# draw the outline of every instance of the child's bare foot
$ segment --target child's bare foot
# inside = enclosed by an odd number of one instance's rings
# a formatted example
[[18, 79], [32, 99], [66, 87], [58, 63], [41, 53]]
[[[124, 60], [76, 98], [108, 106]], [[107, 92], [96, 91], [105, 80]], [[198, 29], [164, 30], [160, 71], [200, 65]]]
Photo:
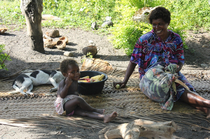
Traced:
[[100, 114], [104, 114], [105, 110], [106, 109], [96, 109], [96, 112]]
[[108, 123], [109, 122], [117, 117], [117, 112], [113, 112], [113, 113], [106, 115], [105, 115], [104, 119], [104, 123]]

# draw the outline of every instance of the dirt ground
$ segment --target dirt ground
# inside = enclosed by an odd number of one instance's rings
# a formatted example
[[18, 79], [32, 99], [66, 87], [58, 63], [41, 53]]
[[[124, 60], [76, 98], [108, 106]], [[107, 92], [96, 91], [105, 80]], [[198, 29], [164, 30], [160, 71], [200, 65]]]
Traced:
[[[45, 50], [45, 54], [42, 54], [35, 51], [32, 51], [28, 43], [28, 40], [26, 32], [26, 27], [25, 29], [17, 30], [16, 31], [9, 29], [5, 35], [1, 35], [0, 43], [5, 45], [6, 52], [10, 54], [12, 61], [7, 61], [6, 64], [9, 71], [1, 71], [1, 76], [9, 76], [16, 72], [26, 69], [59, 69], [59, 64], [63, 59], [70, 58], [75, 59], [81, 66], [82, 55], [83, 57], [82, 49], [89, 45], [89, 41], [92, 40], [96, 44], [98, 51], [96, 58], [100, 58], [108, 61], [114, 66], [121, 68], [125, 67], [128, 63], [129, 57], [125, 55], [125, 53], [121, 50], [114, 49], [109, 41], [108, 42], [107, 36], [97, 35], [96, 33], [79, 29], [59, 29], [60, 35], [68, 37], [68, 42], [67, 46], [65, 50], [52, 49], [46, 48]], [[43, 34], [53, 31], [53, 29], [43, 28]], [[73, 57], [64, 56], [64, 52], [71, 52], [73, 55]], [[56, 37], [54, 40], [56, 41]], [[14, 28], [14, 26], [11, 27]]]
[[[1, 70], [0, 77], [4, 78], [13, 75], [14, 73], [28, 69], [59, 69], [59, 63], [64, 59], [69, 58], [63, 54], [66, 52], [69, 52], [73, 54], [72, 58], [76, 60], [81, 66], [82, 57], [83, 55], [82, 50], [84, 47], [89, 45], [89, 41], [92, 40], [96, 44], [98, 51], [96, 58], [99, 58], [107, 61], [112, 64], [112, 66], [122, 69], [126, 69], [129, 61], [129, 57], [125, 54], [123, 50], [115, 49], [113, 47], [109, 40], [109, 36], [98, 35], [96, 31], [86, 31], [79, 29], [59, 29], [60, 35], [67, 37], [69, 41], [65, 50], [62, 50], [45, 48], [45, 54], [42, 54], [35, 51], [32, 51], [30, 45], [29, 47], [28, 38], [26, 32], [26, 28], [22, 29], [17, 29], [16, 25], [12, 25], [6, 28], [9, 28], [5, 35], [0, 35], [0, 44], [5, 44], [5, 52], [9, 53], [12, 60], [10, 61], [6, 61], [5, 64], [7, 65], [8, 71], [4, 70]], [[183, 70], [187, 70], [191, 69], [198, 70], [208, 70], [210, 66], [210, 34], [207, 32], [203, 32], [197, 33], [189, 32], [187, 33], [186, 44], [189, 49], [185, 49], [185, 64]], [[53, 31], [55, 29], [43, 28], [43, 34]], [[0, 27], [5, 28], [6, 27], [2, 25]]]
[[[5, 52], [9, 53], [12, 60], [10, 61], [6, 61], [5, 63], [9, 71], [4, 70], [0, 70], [0, 78], [5, 78], [13, 75], [27, 69], [51, 69], [55, 70], [59, 68], [59, 63], [64, 59], [68, 58], [70, 57], [64, 56], [64, 52], [70, 52], [74, 55], [71, 58], [75, 59], [81, 66], [82, 56], [82, 48], [88, 45], [89, 40], [92, 40], [96, 45], [98, 49], [98, 53], [96, 57], [107, 61], [112, 64], [112, 66], [125, 70], [127, 66], [129, 61], [129, 57], [125, 54], [123, 50], [114, 49], [107, 36], [97, 34], [97, 31], [85, 31], [77, 28], [73, 29], [58, 29], [61, 36], [66, 36], [69, 41], [65, 50], [62, 50], [45, 48], [45, 55], [31, 50], [28, 42], [28, 38], [26, 32], [26, 28], [20, 29], [16, 29], [17, 27], [15, 25], [7, 26], [0, 25], [0, 28], [6, 27], [8, 30], [6, 34], [0, 35], [0, 44], [5, 44]], [[182, 71], [188, 77], [192, 77], [192, 76], [198, 80], [210, 80], [210, 71], [209, 73], [210, 65], [210, 33], [206, 32], [192, 33], [194, 32], [187, 32], [186, 45], [190, 48], [185, 50], [185, 64]], [[9, 138], [61, 138], [86, 138], [86, 134], [93, 134], [98, 131], [91, 132], [87, 131], [77, 128], [73, 128], [74, 132], [72, 132], [73, 136], [61, 134], [60, 130], [55, 130], [52, 125], [47, 126], [40, 128], [27, 128], [19, 126], [14, 126], [6, 125], [1, 123], [0, 130], [0, 137], [8, 139]], [[55, 29], [49, 28], [43, 28], [43, 34], [50, 32]], [[198, 139], [203, 138], [202, 131], [194, 137]], [[76, 136], [77, 132], [79, 136]], [[210, 138], [210, 136], [205, 138]]]

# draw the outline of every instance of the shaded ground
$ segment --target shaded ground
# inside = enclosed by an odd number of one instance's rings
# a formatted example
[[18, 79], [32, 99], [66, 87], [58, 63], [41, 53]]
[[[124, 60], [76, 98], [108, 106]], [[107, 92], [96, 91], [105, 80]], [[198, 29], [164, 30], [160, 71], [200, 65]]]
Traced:
[[[88, 41], [91, 40], [95, 42], [99, 50], [96, 58], [100, 58], [109, 62], [115, 67], [125, 70], [129, 61], [129, 57], [121, 50], [114, 49], [111, 43], [108, 41], [107, 36], [97, 35], [96, 33], [79, 29], [59, 29], [61, 36], [67, 36], [69, 41], [65, 50], [51, 49], [45, 48], [45, 55], [31, 50], [28, 44], [28, 39], [26, 33], [26, 28], [18, 30], [14, 30], [16, 26], [9, 26], [7, 33], [8, 34], [0, 35], [0, 44], [5, 44], [5, 52], [10, 54], [12, 61], [6, 61], [8, 71], [0, 70], [0, 76], [1, 78], [10, 76], [26, 69], [59, 69], [59, 63], [64, 59], [69, 58], [63, 55], [64, 52], [68, 51], [73, 53], [73, 57], [81, 66], [82, 56], [82, 48], [88, 45]], [[57, 124], [55, 119], [55, 123], [51, 123], [53, 119], [49, 120], [45, 119], [45, 122], [42, 118], [37, 120], [31, 119], [24, 121], [32, 121], [39, 122], [30, 128], [4, 124], [0, 125], [0, 137], [8, 139], [9, 138], [76, 138], [98, 138], [97, 131], [110, 124], [98, 124], [102, 127], [92, 126], [85, 128], [86, 124], [82, 127], [78, 127], [74, 125], [65, 126], [64, 128], [62, 124]], [[198, 80], [209, 80], [210, 78], [209, 70], [210, 66], [210, 33], [200, 33], [196, 34], [192, 32], [188, 32], [188, 36], [186, 40], [186, 43], [189, 48], [185, 53], [186, 61], [182, 72], [188, 77]], [[146, 118], [150, 118], [153, 120], [169, 120], [173, 119], [178, 123], [182, 120], [186, 120], [186, 123], [180, 123], [180, 126], [188, 125], [185, 131], [180, 130], [175, 134], [177, 138], [192, 138], [196, 139], [205, 138], [210, 138], [210, 131], [202, 128], [203, 127], [210, 128], [210, 121], [203, 116], [202, 117], [194, 117], [190, 115], [185, 115], [181, 118], [180, 115], [174, 115], [174, 118], [164, 114], [158, 117], [164, 117], [161, 119], [157, 119], [154, 114]], [[113, 122], [116, 124], [135, 119], [137, 117], [122, 117]], [[43, 28], [43, 33], [48, 32], [54, 29]], [[191, 118], [195, 118], [195, 121], [191, 124], [188, 120]], [[188, 128], [190, 124], [193, 128]], [[199, 127], [193, 126], [193, 125], [199, 125]], [[0, 25], [0, 28], [5, 26]]]
[[[185, 62], [187, 65], [191, 65], [195, 67], [202, 67], [208, 69], [210, 65], [210, 34], [208, 32], [198, 33], [196, 34], [192, 32], [188, 32], [187, 35], [186, 41], [186, 45], [187, 45], [189, 49], [187, 50], [185, 50]], [[204, 65], [205, 64], [207, 65]]]

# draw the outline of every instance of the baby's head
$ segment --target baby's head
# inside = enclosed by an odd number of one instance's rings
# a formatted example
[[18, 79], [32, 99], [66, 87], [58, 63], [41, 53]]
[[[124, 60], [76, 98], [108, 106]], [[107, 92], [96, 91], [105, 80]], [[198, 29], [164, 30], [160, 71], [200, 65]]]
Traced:
[[77, 76], [80, 76], [78, 63], [74, 60], [72, 59], [66, 59], [62, 61], [60, 65], [60, 69], [62, 74], [66, 77], [69, 75], [67, 74], [71, 74], [72, 79], [75, 79], [79, 77]]

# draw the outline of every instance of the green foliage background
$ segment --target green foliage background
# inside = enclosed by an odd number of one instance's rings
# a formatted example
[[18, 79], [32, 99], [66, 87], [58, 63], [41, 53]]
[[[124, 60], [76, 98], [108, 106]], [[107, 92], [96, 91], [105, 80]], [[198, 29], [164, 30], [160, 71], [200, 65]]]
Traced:
[[3, 52], [4, 48], [4, 45], [2, 44], [0, 44], [0, 69], [4, 69], [7, 70], [6, 65], [3, 63], [7, 60], [11, 60], [9, 55]]
[[[60, 17], [63, 21], [51, 21], [42, 23], [42, 26], [48, 27], [63, 28], [79, 27], [84, 29], [91, 30], [90, 27], [91, 23], [95, 21], [100, 25], [102, 24], [106, 16], [111, 16], [114, 23], [114, 27], [108, 28], [100, 28], [96, 32], [98, 33], [109, 34], [111, 42], [112, 42], [114, 47], [120, 49], [124, 49], [127, 55], [130, 55], [137, 40], [141, 35], [151, 30], [152, 29], [151, 25], [144, 23], [138, 23], [133, 21], [132, 17], [136, 11], [140, 8], [144, 7], [148, 7], [163, 6], [170, 10], [172, 16], [170, 26], [169, 28], [180, 35], [184, 42], [185, 36], [185, 31], [190, 30], [199, 31], [201, 28], [208, 31], [210, 27], [210, 8], [208, 0], [144, 0], [76, 0], [44, 0], [43, 3], [44, 8], [42, 14], [49, 14]], [[2, 21], [0, 24], [19, 24], [20, 27], [25, 25], [25, 19], [20, 10], [20, 0], [2, 0], [0, 6], [0, 18]], [[185, 46], [186, 50], [187, 48], [186, 44]]]

